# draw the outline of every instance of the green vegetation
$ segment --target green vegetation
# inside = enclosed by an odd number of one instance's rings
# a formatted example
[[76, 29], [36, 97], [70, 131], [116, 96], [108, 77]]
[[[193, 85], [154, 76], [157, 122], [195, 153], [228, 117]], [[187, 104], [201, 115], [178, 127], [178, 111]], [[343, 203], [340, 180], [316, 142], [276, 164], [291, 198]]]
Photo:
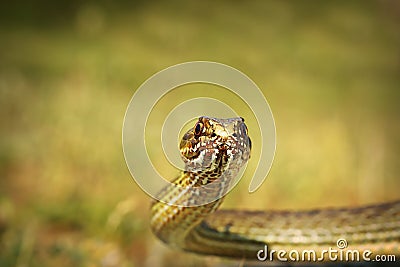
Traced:
[[399, 198], [400, 105], [399, 20], [400, 6], [394, 1], [267, 1], [244, 2], [234, 1], [166, 2], [154, 3], [125, 1], [117, 3], [105, 0], [100, 2], [62, 1], [39, 1], [35, 3], [9, 4], [0, 10], [0, 109], [2, 121], [0, 127], [0, 266], [188, 266], [212, 266], [220, 260], [171, 251], [155, 240], [148, 228], [150, 198], [134, 183], [125, 165], [121, 145], [121, 130], [125, 109], [134, 91], [151, 75], [168, 66], [191, 60], [207, 60], [225, 63], [243, 71], [253, 79], [263, 91], [275, 115], [278, 143], [274, 165], [268, 178], [259, 191], [251, 195], [247, 193], [249, 177], [245, 177], [225, 203], [229, 207], [261, 209], [352, 205], [390, 200]]

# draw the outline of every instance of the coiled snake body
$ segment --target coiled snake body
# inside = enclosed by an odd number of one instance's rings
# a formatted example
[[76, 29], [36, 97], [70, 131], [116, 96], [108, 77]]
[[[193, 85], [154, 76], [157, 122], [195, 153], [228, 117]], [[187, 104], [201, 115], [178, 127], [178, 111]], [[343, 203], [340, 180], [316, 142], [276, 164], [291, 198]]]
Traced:
[[[375, 253], [400, 255], [400, 201], [362, 207], [300, 211], [255, 211], [217, 210], [221, 203], [230, 183], [250, 158], [251, 142], [247, 132], [247, 128], [242, 118], [220, 119], [205, 117], [200, 117], [194, 126], [184, 135], [180, 144], [180, 151], [186, 166], [185, 171], [173, 181], [173, 185], [164, 188], [157, 198], [162, 201], [155, 201], [151, 208], [151, 229], [156, 236], [171, 246], [196, 253], [229, 257], [257, 259], [257, 252], [267, 244], [269, 250], [303, 250], [312, 249], [316, 251], [336, 246], [338, 239], [345, 239], [351, 249], [363, 250], [368, 249]], [[200, 206], [196, 203], [208, 203]]]

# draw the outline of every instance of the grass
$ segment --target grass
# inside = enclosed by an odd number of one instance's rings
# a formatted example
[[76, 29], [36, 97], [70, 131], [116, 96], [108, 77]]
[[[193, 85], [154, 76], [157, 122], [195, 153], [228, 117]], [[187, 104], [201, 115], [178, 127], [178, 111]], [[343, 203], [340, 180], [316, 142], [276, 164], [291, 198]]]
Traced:
[[[150, 199], [133, 181], [125, 165], [121, 145], [121, 130], [125, 109], [134, 91], [151, 75], [170, 65], [192, 60], [211, 60], [231, 65], [246, 73], [262, 88], [275, 116], [277, 131], [277, 153], [271, 173], [261, 189], [250, 196], [247, 192], [249, 177], [245, 177], [226, 200], [225, 206], [255, 209], [353, 205], [391, 200], [399, 197], [399, 97], [399, 60], [398, 8], [394, 2], [352, 1], [330, 3], [316, 2], [275, 1], [246, 3], [241, 2], [148, 4], [109, 3], [83, 4], [73, 1], [64, 5], [64, 13], [46, 1], [31, 9], [13, 4], [3, 10], [0, 26], [0, 110], [2, 117], [0, 128], [0, 266], [137, 266], [178, 265], [209, 266], [223, 264], [220, 260], [172, 251], [160, 244], [151, 234], [148, 227], [148, 210]], [[182, 94], [166, 99], [165, 107], [172, 107], [192, 92], [183, 90]], [[160, 121], [166, 113], [161, 105], [159, 116], [155, 121]], [[231, 98], [220, 94], [227, 102]]]

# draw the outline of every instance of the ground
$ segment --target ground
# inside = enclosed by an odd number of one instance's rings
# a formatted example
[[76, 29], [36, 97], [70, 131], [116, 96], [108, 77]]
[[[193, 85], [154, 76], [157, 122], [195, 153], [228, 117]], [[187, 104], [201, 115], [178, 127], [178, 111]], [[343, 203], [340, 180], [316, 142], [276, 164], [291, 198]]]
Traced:
[[[399, 156], [400, 140], [399, 105], [400, 35], [398, 31], [400, 8], [396, 1], [274, 1], [238, 2], [218, 1], [153, 3], [124, 1], [117, 3], [106, 1], [83, 3], [79, 1], [42, 1], [32, 4], [7, 4], [0, 12], [0, 109], [2, 120], [0, 127], [0, 266], [221, 266], [232, 263], [223, 260], [172, 251], [154, 238], [149, 229], [149, 198], [132, 179], [124, 161], [121, 143], [122, 124], [126, 107], [135, 90], [150, 76], [168, 66], [192, 60], [210, 60], [230, 65], [244, 72], [259, 85], [270, 105], [275, 119], [277, 134], [277, 149], [274, 164], [266, 181], [256, 193], [248, 194], [247, 189], [251, 177], [245, 176], [226, 200], [224, 207], [255, 209], [300, 209], [331, 206], [355, 205], [399, 199]], [[199, 89], [200, 84], [182, 90], [160, 104], [155, 121], [162, 121], [169, 109]], [[238, 101], [220, 91], [204, 87], [204, 92], [227, 101]], [[257, 124], [249, 119], [249, 136]], [[253, 137], [253, 147], [259, 146], [259, 140]], [[156, 146], [150, 146], [150, 154], [158, 151]], [[254, 156], [250, 164], [258, 162]]]

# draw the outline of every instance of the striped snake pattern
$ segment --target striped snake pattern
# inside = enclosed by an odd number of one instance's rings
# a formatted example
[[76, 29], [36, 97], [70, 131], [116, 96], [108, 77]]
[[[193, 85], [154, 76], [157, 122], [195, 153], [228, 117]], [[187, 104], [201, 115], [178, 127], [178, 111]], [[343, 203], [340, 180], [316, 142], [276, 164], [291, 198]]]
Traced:
[[151, 208], [151, 229], [158, 238], [172, 247], [201, 254], [238, 258], [247, 258], [255, 260], [258, 251], [267, 245], [270, 250], [302, 250], [313, 249], [317, 252], [328, 247], [335, 247], [338, 239], [344, 238], [351, 249], [363, 250], [368, 249], [375, 253], [400, 255], [400, 201], [360, 207], [321, 209], [298, 211], [261, 211], [217, 210], [228, 190], [229, 186], [250, 158], [251, 141], [243, 118], [218, 119], [202, 116], [196, 123], [183, 137], [180, 146], [181, 156], [185, 163], [185, 171], [158, 194], [159, 201], [153, 201]]

